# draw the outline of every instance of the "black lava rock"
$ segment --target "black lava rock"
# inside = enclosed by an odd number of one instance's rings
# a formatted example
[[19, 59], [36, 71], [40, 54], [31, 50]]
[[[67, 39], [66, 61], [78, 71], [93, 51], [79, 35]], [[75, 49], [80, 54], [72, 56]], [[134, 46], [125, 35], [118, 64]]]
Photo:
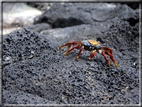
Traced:
[[[93, 25], [93, 24], [97, 27], [103, 26], [108, 28], [112, 25], [111, 24], [118, 20], [123, 19], [129, 18], [135, 15], [135, 11], [126, 5], [119, 5], [104, 3], [65, 3], [63, 4], [59, 3], [55, 3], [50, 7], [49, 11], [48, 9], [40, 16], [36, 17], [34, 22], [35, 24], [40, 23], [48, 23], [54, 28], [60, 28], [77, 25], [85, 24], [89, 24]], [[100, 22], [102, 22], [103, 25], [100, 25]]]

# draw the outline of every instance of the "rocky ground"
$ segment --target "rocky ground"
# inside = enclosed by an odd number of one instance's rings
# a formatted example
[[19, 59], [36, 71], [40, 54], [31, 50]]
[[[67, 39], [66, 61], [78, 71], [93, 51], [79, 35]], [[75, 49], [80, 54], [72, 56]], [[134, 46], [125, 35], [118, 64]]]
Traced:
[[[42, 15], [35, 17], [32, 25], [26, 25], [21, 28], [3, 36], [2, 55], [3, 61], [2, 83], [3, 95], [2, 100], [4, 104], [131, 104], [139, 104], [139, 68], [139, 8], [134, 9], [125, 4], [103, 3], [51, 3], [49, 7], [45, 9]], [[75, 49], [70, 52], [63, 58], [63, 54], [68, 48], [64, 47], [59, 51], [58, 47], [67, 42], [73, 40], [85, 40], [87, 39], [91, 39], [99, 41], [102, 46], [106, 46], [112, 48], [113, 52], [113, 56], [118, 65], [116, 69], [114, 65], [110, 59], [111, 65], [109, 68], [103, 56], [98, 53], [91, 59], [87, 59], [91, 52], [84, 50], [82, 51], [79, 58], [79, 61], [76, 60], [76, 56], [79, 50]]]

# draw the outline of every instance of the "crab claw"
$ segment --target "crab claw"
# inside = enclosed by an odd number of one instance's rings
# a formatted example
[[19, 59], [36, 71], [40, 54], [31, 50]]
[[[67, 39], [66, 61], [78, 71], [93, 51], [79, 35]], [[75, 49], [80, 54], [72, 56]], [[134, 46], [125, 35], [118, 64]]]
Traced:
[[89, 55], [89, 59], [93, 59], [92, 58], [95, 54], [96, 50], [93, 50], [91, 54]]

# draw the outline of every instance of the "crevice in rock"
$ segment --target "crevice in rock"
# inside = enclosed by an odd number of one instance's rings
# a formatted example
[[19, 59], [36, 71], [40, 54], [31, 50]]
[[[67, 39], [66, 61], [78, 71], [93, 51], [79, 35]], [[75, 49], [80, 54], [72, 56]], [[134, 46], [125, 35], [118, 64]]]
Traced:
[[102, 44], [106, 43], [101, 39], [103, 38], [98, 37], [97, 40], [98, 41], [102, 43]]
[[138, 19], [130, 18], [125, 21], [130, 22], [128, 23], [132, 26], [135, 26], [138, 22], [139, 24], [139, 17]]
[[125, 2], [120, 4], [126, 4], [133, 9], [134, 9], [134, 10], [139, 8], [139, 2]]
[[55, 28], [62, 28], [70, 26], [80, 25], [83, 24], [83, 21], [75, 18], [70, 18], [66, 19], [64, 18], [60, 18], [62, 19], [57, 19], [57, 20], [53, 22], [52, 27]]
[[72, 17], [66, 18], [59, 18], [55, 20], [51, 20], [46, 17], [42, 17], [44, 18], [40, 19], [40, 21], [35, 21], [34, 24], [43, 23], [49, 23], [52, 27], [53, 28], [62, 28], [66, 27], [80, 25], [85, 23], [83, 21]]

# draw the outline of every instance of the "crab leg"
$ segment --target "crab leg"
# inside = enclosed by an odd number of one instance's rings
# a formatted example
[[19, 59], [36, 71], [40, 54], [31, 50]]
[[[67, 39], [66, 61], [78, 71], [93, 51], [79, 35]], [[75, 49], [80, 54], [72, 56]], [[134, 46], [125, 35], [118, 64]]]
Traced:
[[117, 64], [112, 55], [112, 54], [105, 50], [104, 50], [107, 55], [109, 55], [115, 65], [116, 68], [117, 66]]
[[107, 47], [101, 46], [101, 48], [103, 48], [105, 50], [109, 50], [112, 55], [112, 49]]
[[81, 52], [84, 47], [85, 46], [81, 46], [81, 47], [77, 55], [77, 61]]
[[89, 59], [91, 59], [95, 54], [96, 50], [93, 50], [91, 54], [89, 55]]
[[77, 48], [81, 45], [79, 44], [77, 45], [76, 45], [70, 49], [66, 51], [63, 55], [63, 57], [69, 52], [75, 48]]
[[70, 41], [65, 44], [64, 44], [60, 46], [59, 45], [59, 49], [60, 51], [61, 47], [63, 47], [67, 45], [68, 45], [68, 50], [71, 46], [72, 43], [73, 45], [79, 43], [80, 45], [81, 41], [76, 41], [72, 40], [74, 41]]
[[109, 66], [110, 66], [110, 63], [105, 54], [100, 48], [98, 51], [97, 49], [97, 52], [103, 55]]
[[68, 44], [68, 49], [70, 49], [71, 45], [72, 44]]

